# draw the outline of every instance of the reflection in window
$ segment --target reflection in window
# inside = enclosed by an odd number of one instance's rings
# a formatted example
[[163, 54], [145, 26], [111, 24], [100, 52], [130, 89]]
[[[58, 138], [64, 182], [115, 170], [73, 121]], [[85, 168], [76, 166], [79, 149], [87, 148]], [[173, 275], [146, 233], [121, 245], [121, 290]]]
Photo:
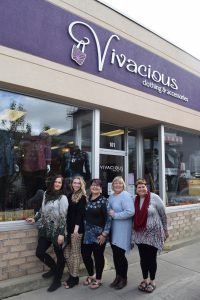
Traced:
[[159, 194], [159, 156], [158, 135], [158, 129], [157, 127], [155, 128], [151, 128], [144, 130], [143, 135], [144, 133], [144, 176], [147, 182], [148, 187], [150, 191]]
[[3, 91], [0, 91], [0, 193], [0, 221], [23, 219], [32, 214], [40, 208], [43, 193], [52, 176], [56, 174], [61, 174], [65, 177], [68, 190], [69, 192], [69, 184], [73, 176], [78, 175], [82, 175], [87, 182], [90, 178], [91, 162], [92, 112], [75, 107], [43, 100]]
[[165, 127], [165, 175], [167, 198], [167, 204], [171, 206], [172, 205], [179, 205], [196, 203], [200, 203], [200, 136], [186, 132], [181, 131]]
[[121, 128], [113, 125], [101, 123], [100, 126], [100, 148], [110, 149], [115, 150], [124, 150], [124, 135], [125, 133], [124, 128]]

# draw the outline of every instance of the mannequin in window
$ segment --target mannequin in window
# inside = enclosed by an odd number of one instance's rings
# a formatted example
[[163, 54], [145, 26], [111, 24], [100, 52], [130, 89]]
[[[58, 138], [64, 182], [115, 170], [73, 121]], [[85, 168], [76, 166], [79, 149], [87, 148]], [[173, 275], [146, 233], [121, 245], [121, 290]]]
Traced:
[[168, 189], [168, 191], [177, 192], [178, 188], [178, 183], [180, 172], [180, 167], [181, 157], [180, 153], [176, 148], [168, 146], [170, 147], [166, 148], [165, 163], [166, 168], [169, 169], [166, 174], [167, 183]]
[[0, 209], [1, 211], [5, 211], [6, 205], [6, 200], [9, 187], [9, 182], [11, 177], [14, 173], [15, 169], [14, 168], [14, 143], [13, 139], [12, 139], [9, 131], [4, 130], [0, 130]]
[[89, 163], [88, 154], [84, 151], [80, 150], [79, 146], [75, 145], [76, 146], [69, 146], [70, 150], [70, 151], [63, 154], [63, 176], [70, 180], [75, 176], [81, 176], [86, 180], [90, 179], [90, 167]]
[[194, 153], [189, 156], [189, 166], [192, 177], [193, 176], [197, 178], [200, 178], [200, 150], [196, 150]]
[[50, 171], [51, 155], [51, 143], [50, 136], [46, 133], [42, 132], [39, 136], [35, 136], [27, 135], [24, 136], [21, 142], [21, 147], [22, 157], [21, 166], [24, 182], [26, 189], [27, 197], [28, 199], [34, 196], [38, 189], [46, 190], [45, 179], [45, 175]]

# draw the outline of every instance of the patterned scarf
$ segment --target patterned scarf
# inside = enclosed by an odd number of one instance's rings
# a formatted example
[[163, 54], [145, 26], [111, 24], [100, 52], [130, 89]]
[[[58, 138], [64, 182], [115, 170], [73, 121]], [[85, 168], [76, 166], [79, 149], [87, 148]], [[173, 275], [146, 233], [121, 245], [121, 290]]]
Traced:
[[135, 207], [134, 224], [134, 230], [137, 231], [144, 231], [142, 230], [146, 229], [147, 217], [148, 213], [148, 209], [150, 201], [150, 192], [148, 191], [146, 195], [142, 206], [140, 210], [140, 196], [138, 195], [136, 196], [135, 203]]
[[50, 201], [54, 201], [58, 199], [64, 194], [63, 190], [58, 190], [60, 191], [52, 191], [51, 193], [47, 193], [46, 191], [45, 195], [45, 204]]

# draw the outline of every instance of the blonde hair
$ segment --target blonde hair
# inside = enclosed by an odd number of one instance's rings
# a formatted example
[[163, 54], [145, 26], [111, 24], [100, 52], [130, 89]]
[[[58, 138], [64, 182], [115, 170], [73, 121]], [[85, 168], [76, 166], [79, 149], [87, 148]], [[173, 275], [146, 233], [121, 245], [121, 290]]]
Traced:
[[117, 176], [113, 179], [112, 184], [112, 190], [113, 188], [114, 182], [119, 181], [123, 183], [123, 190], [127, 189], [126, 188], [126, 185], [123, 178], [121, 177], [123, 176]]
[[[72, 198], [73, 201], [77, 203], [78, 203], [81, 198], [83, 195], [86, 196], [86, 192], [85, 187], [86, 185], [84, 179], [80, 176], [75, 176], [72, 180], [71, 185], [71, 189], [73, 193]], [[79, 191], [78, 191], [75, 193], [72, 185], [75, 179], [81, 180], [80, 181], [81, 185]]]

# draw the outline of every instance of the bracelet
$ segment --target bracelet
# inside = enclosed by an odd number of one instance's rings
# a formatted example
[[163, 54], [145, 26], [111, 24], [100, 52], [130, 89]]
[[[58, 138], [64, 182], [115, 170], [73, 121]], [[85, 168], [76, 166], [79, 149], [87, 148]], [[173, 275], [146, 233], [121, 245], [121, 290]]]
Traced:
[[101, 235], [106, 238], [108, 236], [102, 233]]

